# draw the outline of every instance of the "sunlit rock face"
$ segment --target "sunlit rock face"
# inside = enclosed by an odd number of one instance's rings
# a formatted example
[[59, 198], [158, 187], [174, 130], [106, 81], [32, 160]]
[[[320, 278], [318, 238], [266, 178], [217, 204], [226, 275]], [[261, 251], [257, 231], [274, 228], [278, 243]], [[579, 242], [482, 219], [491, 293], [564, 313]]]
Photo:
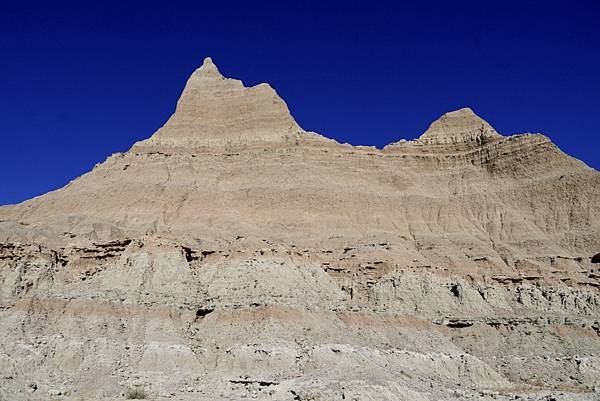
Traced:
[[502, 135], [469, 108], [446, 113], [416, 140], [394, 142], [382, 150], [339, 143], [298, 127], [285, 103], [267, 83], [245, 88], [241, 81], [223, 77], [209, 57], [189, 78], [172, 117], [151, 138], [134, 144], [129, 152], [116, 154], [61, 189], [17, 205], [0, 207], [0, 400], [110, 400], [128, 398], [195, 400], [231, 399], [310, 400], [354, 399], [363, 400], [516, 399], [598, 399], [600, 372], [600, 173], [561, 152], [547, 137], [539, 134]]
[[177, 147], [235, 147], [241, 145], [277, 143], [292, 139], [302, 131], [291, 115], [285, 103], [267, 83], [248, 88], [244, 87], [241, 81], [223, 77], [210, 58], [206, 58], [203, 65], [191, 75], [177, 104], [176, 111], [163, 127], [156, 132], [147, 142], [151, 145], [159, 145]]

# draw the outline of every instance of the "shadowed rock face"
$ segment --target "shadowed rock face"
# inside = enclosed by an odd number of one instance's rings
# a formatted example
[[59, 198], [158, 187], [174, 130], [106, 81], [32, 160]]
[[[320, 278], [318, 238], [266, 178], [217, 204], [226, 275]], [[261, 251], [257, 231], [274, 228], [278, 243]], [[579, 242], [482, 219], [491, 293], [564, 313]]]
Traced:
[[189, 79], [172, 117], [151, 138], [134, 144], [129, 152], [114, 155], [62, 189], [17, 205], [0, 207], [0, 400], [93, 399], [112, 400], [135, 394], [161, 399], [239, 399], [245, 397], [278, 400], [383, 399], [430, 400], [474, 397], [480, 399], [595, 399], [600, 375], [600, 271], [596, 265], [600, 246], [600, 174], [562, 152], [543, 134], [502, 135], [468, 108], [446, 113], [416, 140], [394, 142], [382, 150], [341, 144], [298, 127], [283, 100], [265, 83], [248, 89], [239, 81], [223, 77], [209, 57]]

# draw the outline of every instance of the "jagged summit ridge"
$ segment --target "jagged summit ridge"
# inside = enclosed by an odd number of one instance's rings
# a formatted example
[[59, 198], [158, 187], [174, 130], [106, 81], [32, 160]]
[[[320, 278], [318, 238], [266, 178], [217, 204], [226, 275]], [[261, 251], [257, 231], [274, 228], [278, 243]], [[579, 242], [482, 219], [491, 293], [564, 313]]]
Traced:
[[[285, 102], [270, 85], [264, 83], [251, 87], [246, 87], [240, 80], [228, 78], [222, 75], [212, 58], [206, 56], [202, 65], [191, 74], [178, 101], [175, 112], [164, 125], [149, 139], [133, 145], [135, 150], [152, 149], [159, 147], [194, 149], [204, 148], [213, 149], [225, 148], [236, 149], [251, 147], [264, 147], [305, 143], [321, 145], [330, 145], [336, 141], [315, 133], [304, 131], [293, 118]], [[417, 140], [411, 141], [402, 140], [388, 145], [388, 149], [406, 145], [432, 145], [436, 148], [451, 147], [473, 147], [503, 138], [491, 125], [468, 108], [461, 108], [444, 114], [429, 127]]]
[[[324, 144], [334, 142], [318, 134], [308, 135], [293, 118], [285, 102], [270, 85], [265, 83], [250, 87], [245, 87], [242, 81], [223, 76], [211, 57], [206, 57], [202, 65], [191, 74], [177, 103], [176, 111], [165, 124], [148, 140], [138, 143], [134, 148], [140, 149], [149, 146], [153, 147], [200, 148], [245, 147], [254, 145], [263, 146], [286, 143], [296, 143], [300, 137]], [[428, 130], [416, 140], [409, 143], [420, 145], [479, 145], [502, 137], [492, 126], [467, 107], [445, 114], [431, 124]], [[407, 141], [401, 141], [387, 146], [399, 145]]]

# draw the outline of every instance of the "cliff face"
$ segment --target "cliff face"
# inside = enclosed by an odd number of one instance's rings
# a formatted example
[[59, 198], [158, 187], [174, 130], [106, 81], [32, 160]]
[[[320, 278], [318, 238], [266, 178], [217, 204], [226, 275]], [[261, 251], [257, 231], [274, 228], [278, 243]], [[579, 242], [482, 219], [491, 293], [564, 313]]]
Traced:
[[112, 399], [137, 389], [157, 399], [238, 399], [245, 396], [264, 399], [413, 399], [542, 397], [561, 392], [565, 398], [594, 399], [594, 388], [600, 386], [600, 267], [591, 260], [600, 250], [600, 174], [562, 152], [543, 134], [502, 135], [468, 108], [446, 113], [416, 140], [393, 143], [382, 150], [342, 144], [301, 129], [275, 91], [265, 83], [248, 89], [240, 81], [224, 78], [209, 58], [189, 79], [172, 117], [149, 139], [136, 143], [128, 153], [116, 154], [59, 190], [0, 211], [0, 399], [86, 398]]

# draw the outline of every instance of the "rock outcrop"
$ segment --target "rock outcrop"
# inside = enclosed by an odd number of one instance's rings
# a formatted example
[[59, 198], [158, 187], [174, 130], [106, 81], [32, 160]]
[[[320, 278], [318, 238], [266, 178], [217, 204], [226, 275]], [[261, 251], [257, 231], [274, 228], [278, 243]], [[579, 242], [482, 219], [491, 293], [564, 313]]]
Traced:
[[547, 137], [539, 134], [502, 135], [469, 108], [446, 113], [416, 140], [395, 142], [382, 149], [341, 144], [301, 128], [293, 119], [284, 101], [266, 83], [247, 88], [239, 81], [223, 77], [209, 57], [189, 79], [172, 117], [151, 138], [134, 144], [129, 152], [116, 154], [61, 189], [19, 204], [0, 208], [0, 400], [106, 400], [130, 398], [201, 400], [254, 398], [276, 400], [387, 399], [426, 400], [449, 399], [597, 399], [600, 386], [600, 173], [560, 151]]
[[223, 77], [210, 58], [206, 58], [202, 66], [191, 75], [183, 91], [175, 112], [165, 125], [160, 129], [147, 141], [143, 142], [137, 146], [157, 146], [192, 148], [213, 147], [236, 147], [240, 145], [267, 145], [292, 140], [302, 131], [291, 115], [285, 103], [267, 83], [248, 88], [244, 87], [241, 81]]
[[425, 133], [418, 138], [418, 142], [429, 145], [468, 144], [475, 144], [480, 145], [494, 140], [498, 140], [502, 138], [490, 124], [479, 117], [469, 108], [464, 108], [459, 110], [451, 112], [445, 114], [431, 125]]

